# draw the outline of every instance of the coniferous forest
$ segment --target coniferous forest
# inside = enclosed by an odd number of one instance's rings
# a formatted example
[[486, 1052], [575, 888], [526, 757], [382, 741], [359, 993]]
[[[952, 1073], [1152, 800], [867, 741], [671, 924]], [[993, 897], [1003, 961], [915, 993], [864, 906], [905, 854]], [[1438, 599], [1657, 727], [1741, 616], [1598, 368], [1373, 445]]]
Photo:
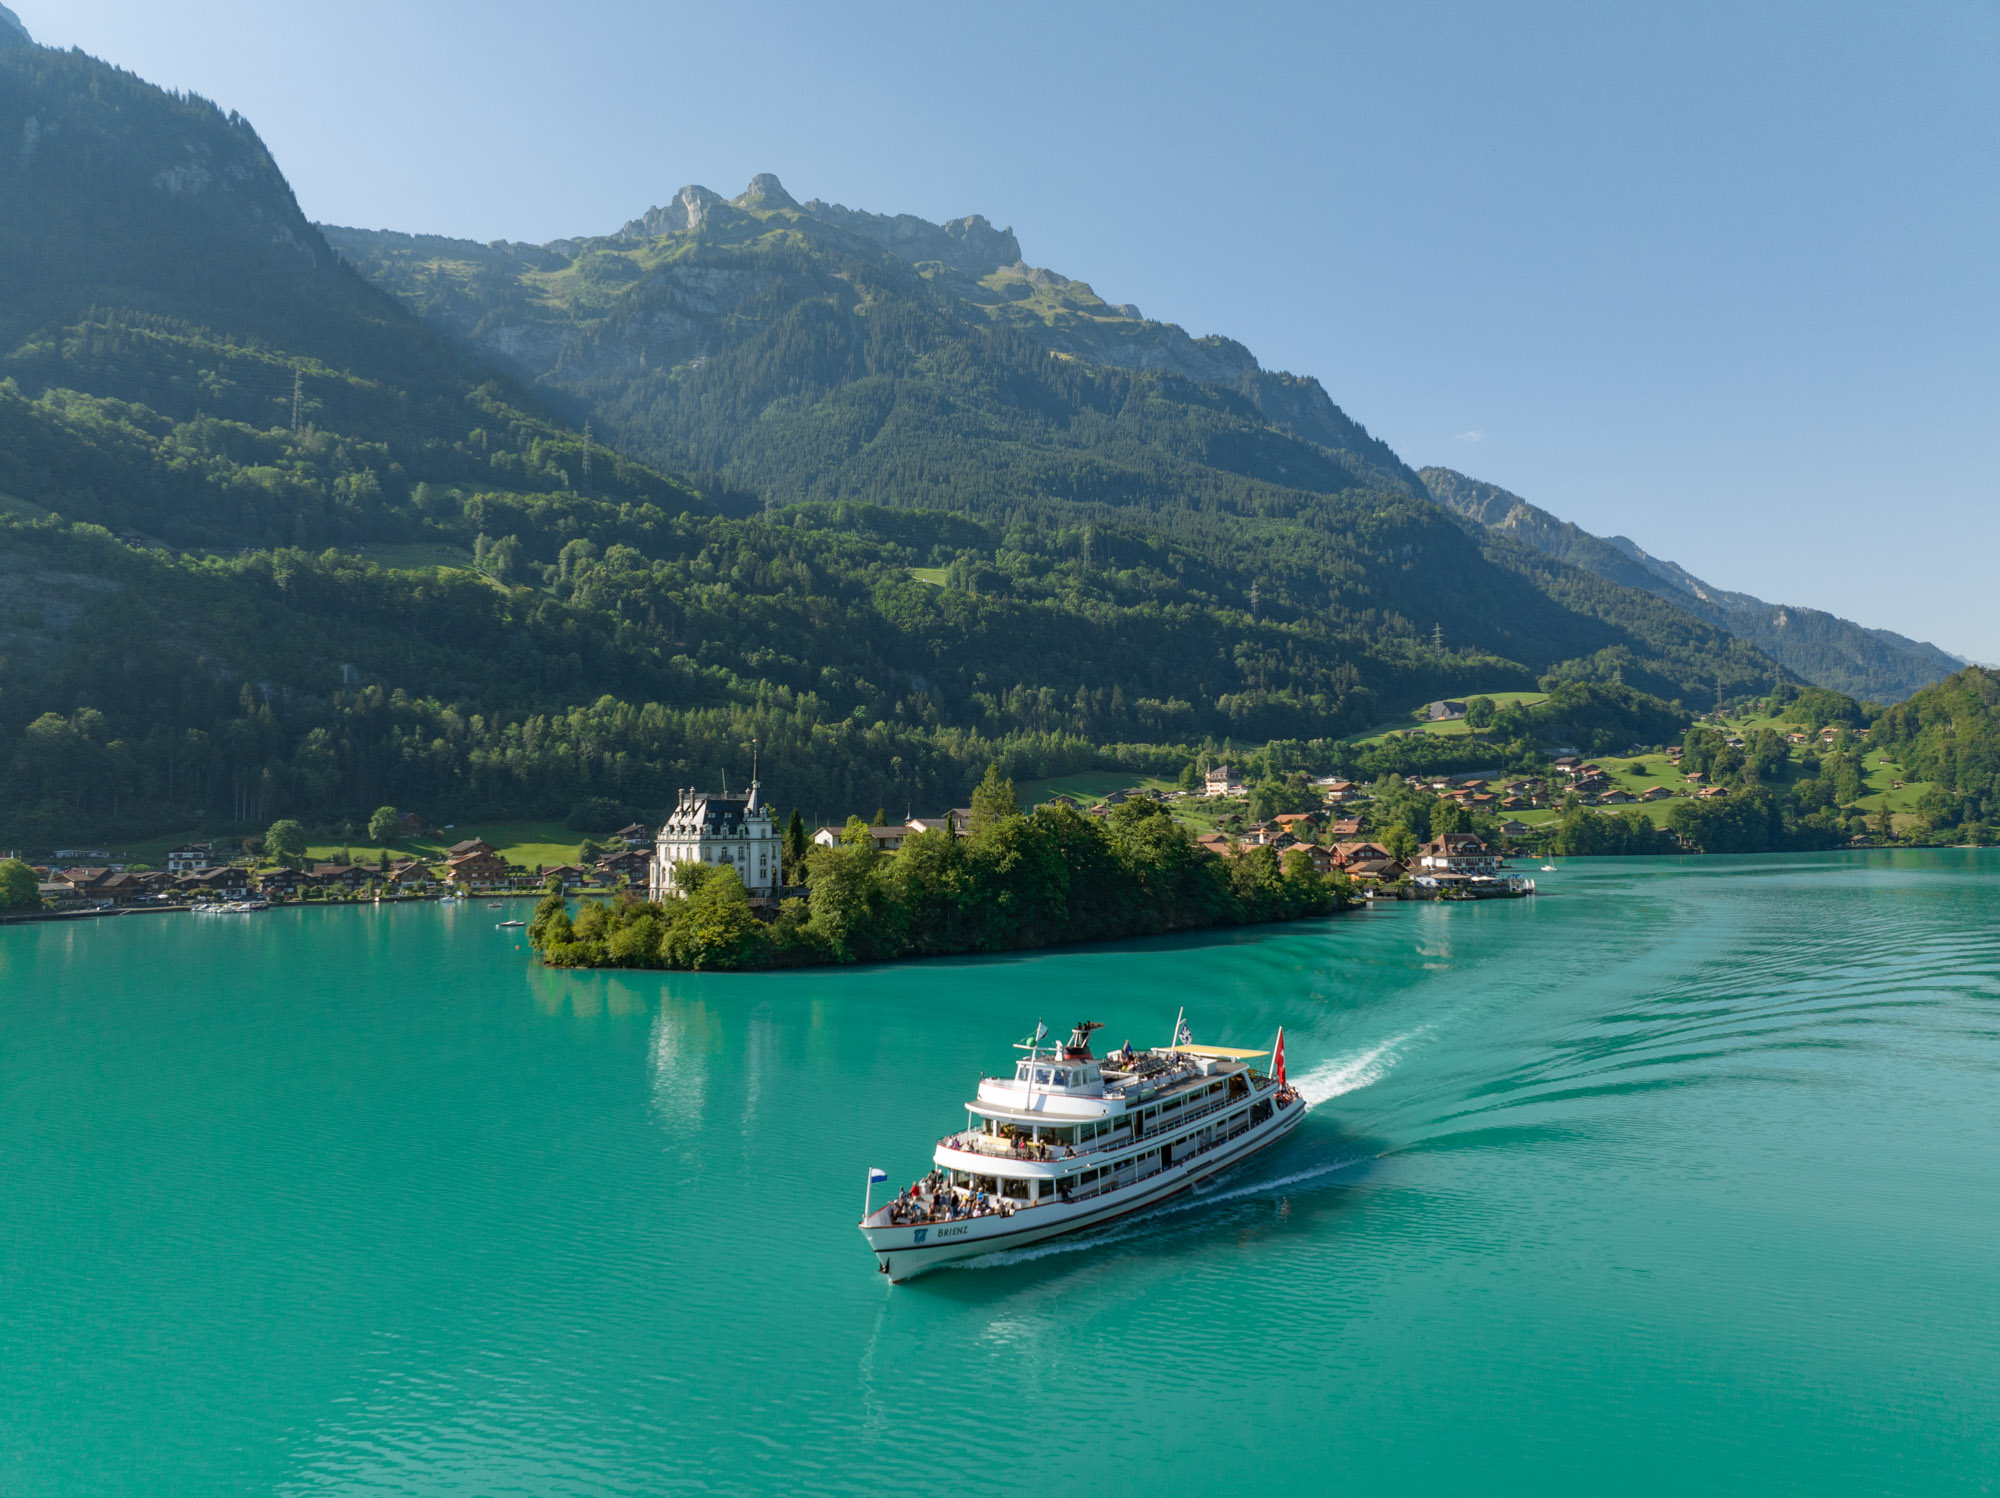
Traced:
[[[1310, 382], [1260, 371], [1241, 348], [1103, 310], [1080, 284], [1017, 266], [913, 264], [870, 240], [866, 217], [757, 190], [694, 226], [547, 251], [433, 278], [484, 314], [504, 315], [533, 275], [557, 278], [590, 348], [622, 350], [652, 270], [747, 287], [710, 352], [636, 348], [647, 375], [615, 385], [610, 357], [575, 355], [566, 381], [497, 358], [417, 293], [419, 240], [393, 255], [309, 223], [247, 120], [76, 54], [22, 46], [1, 56], [0, 193], [0, 841], [29, 847], [184, 829], [252, 830], [282, 816], [331, 825], [390, 803], [433, 817], [558, 815], [592, 797], [641, 812], [744, 767], [753, 738], [778, 796], [827, 811], [959, 803], [989, 763], [1026, 777], [1104, 766], [1176, 771], [1198, 752], [1272, 743], [1286, 765], [1340, 764], [1339, 739], [1436, 695], [1542, 684], [1593, 689], [1607, 742], [1686, 715], [1671, 704], [1766, 690], [1786, 674], [1759, 651], [1666, 603], [1466, 525]], [[1134, 368], [1112, 336], [1171, 345], [1180, 367]]]

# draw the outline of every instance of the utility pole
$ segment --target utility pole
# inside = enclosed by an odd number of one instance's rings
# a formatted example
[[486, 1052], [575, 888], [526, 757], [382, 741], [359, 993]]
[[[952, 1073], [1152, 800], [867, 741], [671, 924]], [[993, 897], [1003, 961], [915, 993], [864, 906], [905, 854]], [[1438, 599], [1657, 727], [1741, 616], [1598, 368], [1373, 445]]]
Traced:
[[1443, 653], [1444, 647], [1441, 622], [1434, 624], [1433, 641], [1433, 649], [1439, 653]]
[[590, 486], [591, 461], [592, 430], [590, 421], [586, 420], [583, 432], [582, 461], [581, 469], [585, 488]]
[[1258, 582], [1254, 579], [1250, 586], [1248, 597], [1249, 605], [1253, 619], [1257, 616], [1260, 594]]
[[301, 431], [301, 422], [303, 386], [303, 368], [295, 368], [294, 385], [292, 401], [292, 416], [291, 429], [295, 436]]

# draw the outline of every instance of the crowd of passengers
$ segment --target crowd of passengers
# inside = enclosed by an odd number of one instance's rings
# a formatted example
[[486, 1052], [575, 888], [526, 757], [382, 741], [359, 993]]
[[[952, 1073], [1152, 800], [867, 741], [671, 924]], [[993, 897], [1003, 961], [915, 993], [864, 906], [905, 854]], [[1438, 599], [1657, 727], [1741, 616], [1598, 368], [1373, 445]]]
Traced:
[[994, 1215], [1012, 1216], [1014, 1206], [981, 1190], [964, 1193], [951, 1189], [945, 1171], [934, 1170], [901, 1192], [889, 1205], [889, 1219], [892, 1225], [925, 1224]]

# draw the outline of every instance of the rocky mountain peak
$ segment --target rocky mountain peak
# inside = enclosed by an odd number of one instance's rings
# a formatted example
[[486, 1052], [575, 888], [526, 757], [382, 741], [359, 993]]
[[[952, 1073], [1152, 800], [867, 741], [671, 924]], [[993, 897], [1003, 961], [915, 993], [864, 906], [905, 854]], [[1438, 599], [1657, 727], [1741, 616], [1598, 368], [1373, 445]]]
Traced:
[[0, 4], [0, 48], [14, 46], [33, 45], [31, 37], [18, 17], [5, 4]]
[[768, 173], [759, 173], [752, 178], [744, 193], [732, 201], [732, 206], [748, 210], [797, 209], [799, 205], [784, 188], [776, 175]]

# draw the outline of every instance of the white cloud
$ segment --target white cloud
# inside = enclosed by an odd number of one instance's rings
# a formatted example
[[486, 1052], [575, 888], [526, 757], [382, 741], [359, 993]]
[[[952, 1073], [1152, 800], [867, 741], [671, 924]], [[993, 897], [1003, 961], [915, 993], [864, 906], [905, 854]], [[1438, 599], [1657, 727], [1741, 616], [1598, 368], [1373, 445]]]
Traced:
[[1484, 440], [1485, 434], [1483, 430], [1473, 429], [1455, 435], [1454, 441], [1476, 444]]

